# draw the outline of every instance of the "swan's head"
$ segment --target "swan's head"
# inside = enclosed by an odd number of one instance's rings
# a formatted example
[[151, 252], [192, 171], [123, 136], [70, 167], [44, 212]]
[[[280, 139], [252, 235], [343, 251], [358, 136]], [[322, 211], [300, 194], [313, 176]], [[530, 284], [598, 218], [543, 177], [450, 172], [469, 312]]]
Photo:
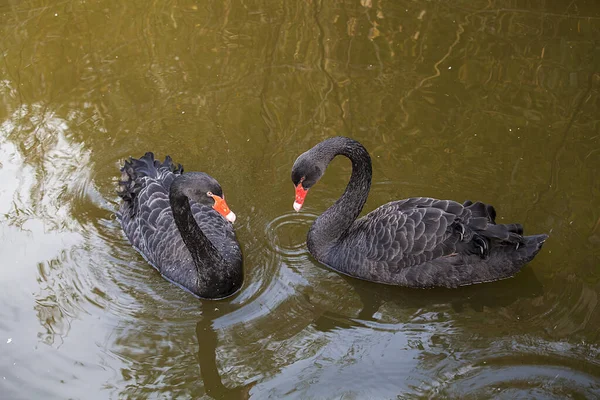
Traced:
[[178, 176], [171, 187], [173, 192], [174, 186], [190, 199], [198, 203], [211, 207], [215, 210], [231, 223], [235, 223], [236, 216], [229, 208], [225, 200], [222, 188], [216, 180], [207, 174], [200, 172], [191, 172]]
[[325, 170], [326, 166], [319, 162], [319, 158], [314, 155], [312, 150], [309, 150], [298, 157], [295, 162], [292, 168], [291, 178], [294, 185], [296, 193], [293, 208], [298, 212], [302, 208], [307, 192], [322, 176]]

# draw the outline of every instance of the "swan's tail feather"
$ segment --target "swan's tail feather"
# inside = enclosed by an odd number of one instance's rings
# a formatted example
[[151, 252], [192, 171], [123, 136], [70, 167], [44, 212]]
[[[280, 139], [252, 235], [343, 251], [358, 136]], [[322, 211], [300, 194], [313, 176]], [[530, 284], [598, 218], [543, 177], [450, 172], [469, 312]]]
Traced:
[[452, 287], [477, 283], [488, 282], [509, 278], [516, 274], [529, 262], [538, 254], [548, 237], [545, 233], [540, 235], [522, 236], [520, 245], [518, 247], [514, 245], [506, 243], [497, 243], [490, 249], [488, 257], [484, 259], [476, 256], [463, 254], [456, 259], [460, 266], [456, 266], [453, 272], [462, 278]]
[[[510, 243], [502, 242], [488, 242], [493, 246], [487, 247], [489, 255], [485, 258], [475, 251], [468, 252], [464, 248], [449, 256], [436, 258], [432, 261], [402, 269], [401, 274], [407, 286], [418, 287], [433, 287], [438, 286], [452, 288], [486, 282], [491, 282], [512, 277], [537, 255], [548, 238], [546, 234], [522, 236], [519, 247]], [[472, 237], [472, 241], [477, 241], [483, 238], [480, 234]], [[483, 242], [480, 246], [486, 246]]]
[[474, 233], [471, 241], [465, 244], [465, 252], [471, 254], [478, 254], [481, 258], [486, 259], [493, 257], [493, 253], [503, 252], [507, 258], [515, 258], [514, 262], [521, 259], [523, 263], [529, 262], [539, 251], [549, 235], [543, 234], [527, 236], [522, 236], [522, 227], [518, 224], [508, 224], [506, 225], [489, 225], [487, 229]]
[[472, 201], [468, 200], [463, 203], [463, 207], [468, 208], [471, 212], [473, 217], [478, 218], [483, 217], [487, 219], [489, 223], [495, 224], [496, 212], [493, 206], [481, 202], [477, 202], [473, 203]]
[[505, 243], [497, 244], [491, 249], [489, 257], [481, 262], [480, 268], [487, 270], [481, 273], [487, 274], [488, 278], [481, 280], [485, 281], [501, 279], [513, 276], [518, 272], [538, 254], [548, 237], [545, 233], [540, 235], [520, 236], [520, 244], [516, 245]]
[[549, 237], [547, 234], [540, 234], [527, 236], [522, 237], [524, 244], [519, 250], [523, 249], [520, 254], [523, 258], [525, 263], [533, 259], [538, 253], [541, 249], [544, 243]]
[[490, 256], [490, 252], [494, 247], [501, 246], [518, 249], [520, 247], [529, 245], [525, 237], [523, 237], [523, 228], [521, 224], [496, 224], [496, 211], [493, 206], [480, 202], [473, 202], [469, 200], [463, 203], [463, 207], [467, 208], [471, 213], [467, 228], [466, 240], [458, 246], [467, 254], [476, 254], [486, 259]]
[[124, 162], [121, 173], [117, 194], [125, 201], [132, 201], [141, 190], [144, 177], [158, 178], [160, 173], [169, 172], [177, 174], [183, 173], [183, 167], [179, 164], [174, 163], [170, 156], [166, 156], [165, 161], [162, 163], [154, 158], [154, 154], [148, 151], [145, 155], [138, 159], [130, 158]]
[[[499, 249], [507, 249], [507, 254], [512, 251], [518, 253], [520, 257], [524, 257], [531, 260], [539, 250], [548, 236], [544, 235], [523, 236], [523, 226], [520, 224], [495, 224], [496, 212], [492, 206], [480, 202], [474, 203], [468, 201], [463, 204], [472, 211], [472, 217], [469, 221], [464, 241], [458, 244], [459, 250], [467, 254], [475, 254], [484, 259], [488, 259], [493, 251]], [[532, 254], [523, 254], [523, 251], [528, 251]]]

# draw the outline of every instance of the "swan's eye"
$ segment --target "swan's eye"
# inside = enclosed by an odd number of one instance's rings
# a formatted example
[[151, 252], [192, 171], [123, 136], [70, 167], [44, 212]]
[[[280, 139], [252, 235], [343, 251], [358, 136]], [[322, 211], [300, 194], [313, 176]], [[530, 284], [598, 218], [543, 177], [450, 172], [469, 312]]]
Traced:
[[206, 193], [207, 197], [213, 197], [214, 196], [212, 192], [210, 191], [209, 191]]

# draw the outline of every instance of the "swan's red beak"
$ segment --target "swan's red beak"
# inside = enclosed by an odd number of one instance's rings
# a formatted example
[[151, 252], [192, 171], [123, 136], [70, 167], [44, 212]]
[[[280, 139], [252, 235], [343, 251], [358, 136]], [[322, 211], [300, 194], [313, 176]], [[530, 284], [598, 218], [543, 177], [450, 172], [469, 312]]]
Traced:
[[302, 208], [308, 189], [304, 189], [301, 182], [296, 187], [295, 201], [294, 202], [293, 207], [297, 213]]
[[214, 209], [218, 212], [226, 219], [232, 223], [234, 223], [236, 219], [236, 215], [230, 210], [227, 204], [224, 199], [218, 196], [213, 194], [211, 197], [213, 198], [215, 202], [213, 206], [213, 210]]

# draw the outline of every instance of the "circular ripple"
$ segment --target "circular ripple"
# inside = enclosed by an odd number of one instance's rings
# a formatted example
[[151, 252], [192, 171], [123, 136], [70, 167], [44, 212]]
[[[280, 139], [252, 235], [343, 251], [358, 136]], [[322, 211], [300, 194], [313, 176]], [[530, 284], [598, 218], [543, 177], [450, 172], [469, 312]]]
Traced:
[[600, 385], [596, 377], [597, 368], [590, 368], [590, 364], [580, 362], [585, 356], [579, 359], [571, 356], [557, 355], [548, 355], [542, 356], [535, 354], [528, 354], [497, 356], [486, 358], [475, 363], [462, 366], [453, 371], [448, 371], [429, 385], [424, 385], [422, 394], [429, 396], [454, 397], [472, 396], [474, 398], [505, 398], [509, 399], [526, 398], [596, 398], [600, 393]]
[[309, 229], [317, 215], [305, 212], [299, 213], [292, 212], [283, 214], [274, 219], [266, 225], [266, 230], [267, 242], [272, 251], [287, 259], [300, 257], [308, 254], [306, 247], [306, 236]]

